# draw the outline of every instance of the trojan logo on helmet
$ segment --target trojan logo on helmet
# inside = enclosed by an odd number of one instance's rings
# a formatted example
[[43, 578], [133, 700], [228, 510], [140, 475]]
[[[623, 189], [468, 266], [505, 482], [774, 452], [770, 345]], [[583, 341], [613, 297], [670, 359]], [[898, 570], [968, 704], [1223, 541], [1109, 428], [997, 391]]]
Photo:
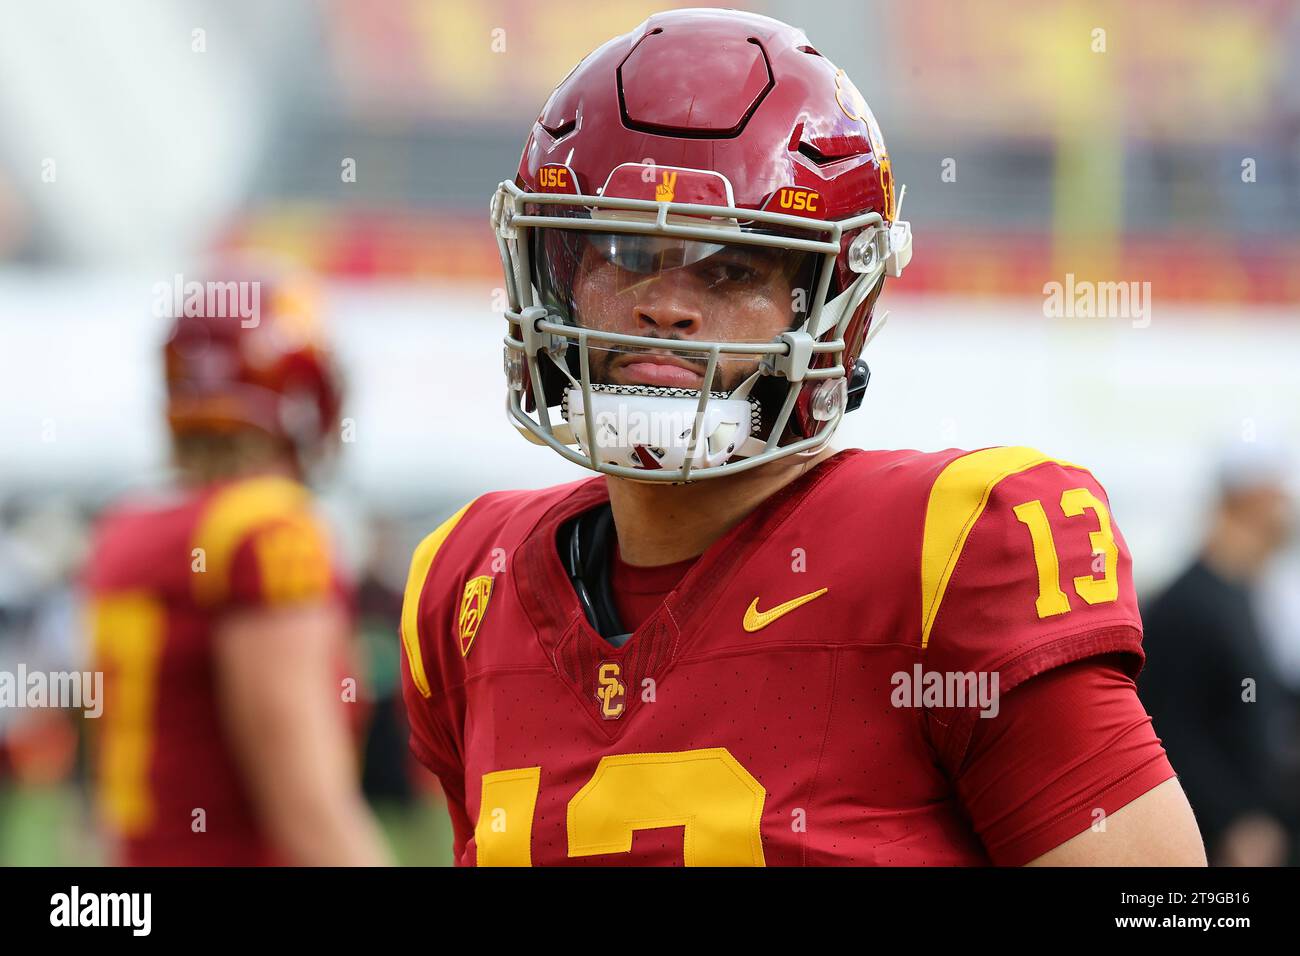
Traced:
[[595, 471], [638, 480], [679, 482], [736, 473], [788, 455], [822, 451], [845, 413], [858, 407], [870, 373], [861, 358], [885, 276], [899, 276], [911, 255], [910, 225], [896, 219], [892, 170], [879, 128], [857, 87], [797, 29], [767, 17], [734, 11], [680, 10], [658, 15], [593, 52], [552, 93], [528, 136], [515, 179], [501, 183], [491, 201], [491, 218], [503, 262], [508, 300], [505, 352], [509, 418], [525, 437]]

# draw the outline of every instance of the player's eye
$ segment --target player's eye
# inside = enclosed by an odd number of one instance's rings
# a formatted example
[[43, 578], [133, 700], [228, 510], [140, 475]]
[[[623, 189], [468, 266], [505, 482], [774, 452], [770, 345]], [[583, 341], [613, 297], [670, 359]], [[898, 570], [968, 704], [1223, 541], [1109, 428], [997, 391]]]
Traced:
[[652, 249], [641, 249], [634, 247], [620, 251], [609, 261], [620, 271], [642, 279], [647, 276], [661, 273], [675, 267], [672, 263], [668, 262], [663, 251]]
[[710, 288], [726, 285], [744, 285], [752, 283], [758, 279], [758, 271], [747, 264], [738, 261], [724, 262], [712, 263], [704, 272], [704, 276]]

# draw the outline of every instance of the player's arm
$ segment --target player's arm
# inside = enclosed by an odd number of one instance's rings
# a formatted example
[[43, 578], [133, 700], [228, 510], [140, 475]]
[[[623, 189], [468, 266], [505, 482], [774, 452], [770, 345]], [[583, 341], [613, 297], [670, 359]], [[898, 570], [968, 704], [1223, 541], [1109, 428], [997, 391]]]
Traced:
[[945, 759], [961, 802], [992, 859], [998, 865], [1204, 865], [1205, 857], [1196, 823], [1136, 689], [1131, 655], [1117, 653], [1088, 657], [1047, 670], [1000, 696], [996, 713], [967, 710], [945, 715], [947, 735], [960, 740], [958, 759]]
[[346, 633], [346, 619], [340, 607], [325, 602], [276, 608], [261, 608], [231, 613], [219, 624], [215, 652], [219, 699], [226, 733], [253, 801], [272, 842], [295, 865], [384, 865], [390, 862], [378, 828], [360, 792], [351, 741], [339, 699], [336, 664]]
[[1206, 866], [1204, 846], [1189, 803], [1176, 777], [1172, 777], [1107, 816], [1105, 830], [1088, 829], [1025, 865], [1033, 866]]
[[1195, 820], [1136, 692], [1134, 680], [1142, 662], [1141, 629], [1127, 548], [1110, 514], [1105, 491], [1085, 469], [1048, 459], [1029, 448], [978, 451], [948, 466], [932, 493], [923, 551], [923, 657], [929, 669], [997, 676], [1000, 700], [996, 712], [979, 715], [970, 710], [931, 715], [931, 739], [956, 786], [958, 796], [994, 862], [1005, 865], [1205, 865], [1205, 855]]
[[343, 602], [334, 589], [329, 549], [323, 529], [306, 513], [285, 510], [241, 534], [226, 570], [208, 569], [224, 587], [213, 643], [216, 690], [224, 730], [251, 799], [273, 845], [295, 865], [382, 865], [390, 861], [378, 827], [360, 791], [352, 739], [341, 694], [339, 667], [347, 656], [348, 620]]
[[463, 682], [463, 675], [447, 681], [445, 657], [454, 654], [456, 662], [462, 659], [449, 635], [441, 631], [439, 623], [451, 619], [456, 588], [436, 585], [456, 578], [455, 572], [436, 565], [446, 543], [474, 503], [470, 501], [420, 542], [411, 559], [398, 636], [402, 644], [401, 673], [404, 702], [409, 730], [409, 747], [414, 756], [440, 780], [453, 830], [453, 858], [459, 863], [474, 829], [465, 809], [465, 784], [457, 702], [444, 691], [447, 684]]

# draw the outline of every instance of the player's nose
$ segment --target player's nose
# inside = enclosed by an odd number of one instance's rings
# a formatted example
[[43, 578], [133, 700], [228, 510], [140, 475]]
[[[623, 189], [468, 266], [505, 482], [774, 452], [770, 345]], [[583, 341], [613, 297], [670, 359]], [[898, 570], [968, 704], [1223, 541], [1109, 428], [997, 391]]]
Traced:
[[689, 283], [673, 272], [666, 272], [647, 284], [634, 307], [636, 334], [658, 336], [693, 336], [699, 332], [704, 322], [697, 296]]

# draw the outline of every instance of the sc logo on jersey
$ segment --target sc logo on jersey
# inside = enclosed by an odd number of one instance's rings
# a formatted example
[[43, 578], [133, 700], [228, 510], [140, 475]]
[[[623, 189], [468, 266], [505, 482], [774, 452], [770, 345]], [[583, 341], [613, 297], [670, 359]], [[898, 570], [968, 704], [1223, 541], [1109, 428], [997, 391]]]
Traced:
[[595, 695], [601, 706], [601, 717], [608, 720], [617, 719], [624, 713], [626, 689], [620, 679], [621, 667], [617, 662], [605, 662], [600, 665], [598, 673], [598, 684]]

